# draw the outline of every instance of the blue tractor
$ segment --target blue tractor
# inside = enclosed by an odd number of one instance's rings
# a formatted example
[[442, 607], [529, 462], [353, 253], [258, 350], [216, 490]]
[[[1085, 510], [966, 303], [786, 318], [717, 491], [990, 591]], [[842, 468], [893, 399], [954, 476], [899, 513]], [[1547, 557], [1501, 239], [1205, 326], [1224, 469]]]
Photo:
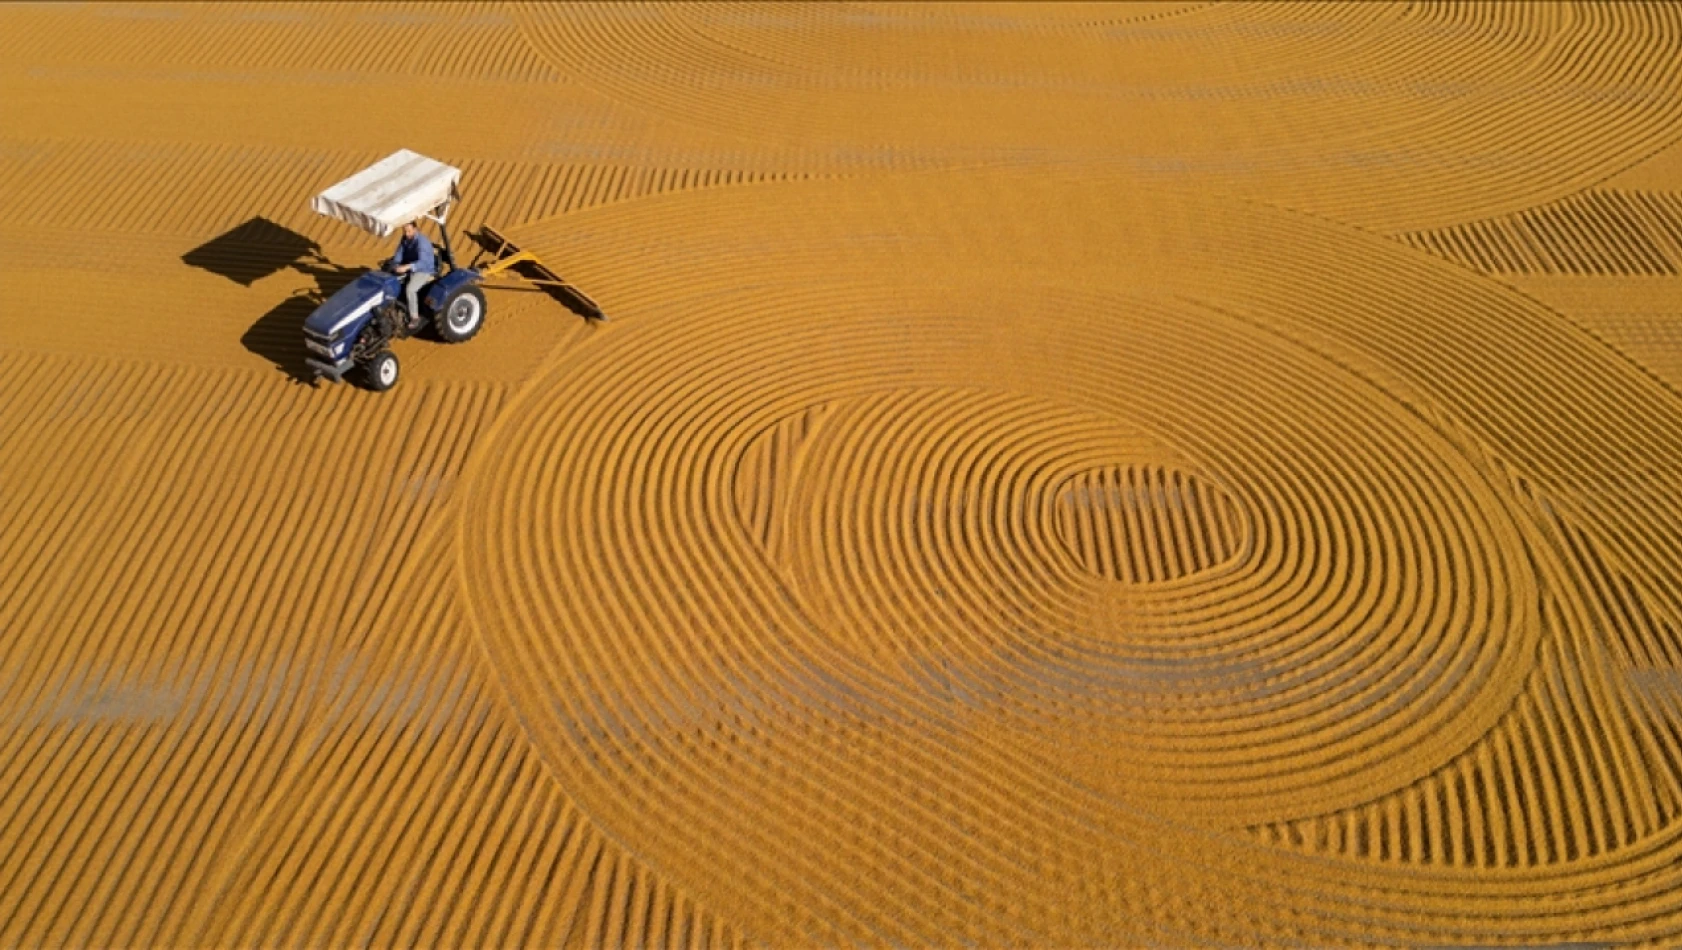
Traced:
[[458, 198], [459, 169], [402, 149], [315, 197], [312, 209], [382, 238], [389, 238], [407, 223], [428, 220], [437, 224], [443, 242], [439, 272], [418, 294], [420, 314], [409, 314], [403, 276], [393, 272], [390, 265], [365, 273], [333, 294], [304, 321], [306, 365], [320, 378], [337, 382], [353, 376], [367, 388], [385, 392], [399, 381], [400, 365], [389, 344], [430, 329], [444, 343], [460, 343], [473, 338], [484, 325], [488, 306], [480, 283], [503, 273], [523, 273], [530, 285], [547, 290], [588, 318], [606, 320], [602, 310], [586, 295], [557, 276], [530, 253], [521, 251], [488, 226], [482, 230], [482, 239], [493, 254], [485, 266], [458, 267], [447, 226], [448, 211]]
[[447, 270], [425, 287], [420, 296], [422, 315], [413, 320], [407, 312], [403, 277], [387, 270], [370, 271], [333, 294], [304, 321], [306, 364], [319, 377], [338, 382], [356, 371], [363, 386], [376, 391], [388, 390], [399, 381], [399, 360], [389, 347], [392, 342], [431, 328], [440, 340], [450, 343], [465, 342], [479, 332], [486, 316], [486, 300], [477, 283], [482, 275], [474, 268], [456, 268], [448, 261], [453, 255], [447, 250], [443, 256]]

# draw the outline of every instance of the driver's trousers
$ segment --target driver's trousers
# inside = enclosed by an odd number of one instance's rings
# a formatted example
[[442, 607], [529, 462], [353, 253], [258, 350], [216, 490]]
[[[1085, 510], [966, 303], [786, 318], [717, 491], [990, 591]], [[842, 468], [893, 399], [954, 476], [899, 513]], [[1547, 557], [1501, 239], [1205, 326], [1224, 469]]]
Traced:
[[411, 328], [419, 327], [421, 315], [418, 304], [418, 296], [420, 288], [433, 279], [434, 275], [429, 272], [416, 272], [412, 271], [406, 277], [405, 286], [406, 300], [408, 308], [408, 320]]

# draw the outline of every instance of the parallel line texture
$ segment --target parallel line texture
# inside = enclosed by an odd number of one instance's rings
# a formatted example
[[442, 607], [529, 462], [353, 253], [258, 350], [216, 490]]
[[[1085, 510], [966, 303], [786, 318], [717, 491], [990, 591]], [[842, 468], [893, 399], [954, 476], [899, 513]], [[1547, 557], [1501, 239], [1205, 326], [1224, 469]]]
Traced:
[[1509, 214], [1439, 229], [1400, 234], [1401, 241], [1481, 272], [1495, 274], [1624, 277], [1675, 276], [1682, 272], [1682, 194], [1596, 189]]

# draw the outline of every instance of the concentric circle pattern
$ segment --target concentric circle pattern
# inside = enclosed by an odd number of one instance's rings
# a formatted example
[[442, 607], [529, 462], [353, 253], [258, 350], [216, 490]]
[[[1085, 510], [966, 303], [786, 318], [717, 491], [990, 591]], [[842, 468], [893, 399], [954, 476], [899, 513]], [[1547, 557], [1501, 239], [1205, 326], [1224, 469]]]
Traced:
[[1240, 553], [1248, 544], [1248, 526], [1239, 509], [1223, 491], [1181, 471], [1146, 464], [1135, 466], [1099, 466], [1071, 475], [1054, 494], [1054, 523], [1058, 538], [1090, 574], [1125, 582], [1140, 583], [1171, 580], [1219, 566]]
[[[1143, 3], [1108, 4], [153, 4], [0, 7], [0, 297], [0, 384], [0, 947], [1404, 946], [1682, 944], [1682, 385], [1675, 348], [1682, 306], [1682, 8], [1670, 3]], [[298, 326], [312, 307], [386, 252], [307, 211], [308, 196], [401, 146], [463, 168], [459, 225], [491, 224], [602, 303], [612, 322], [585, 321], [547, 293], [488, 290], [484, 328], [465, 346], [398, 340], [404, 379], [388, 394], [305, 384]]]
[[[525, 232], [543, 252], [578, 260], [642, 320], [555, 362], [491, 439], [460, 526], [465, 586], [476, 624], [545, 755], [585, 808], [678, 878], [699, 882], [721, 864], [754, 872], [707, 885], [719, 906], [754, 930], [778, 930], [792, 900], [834, 939], [934, 940], [960, 924], [980, 941], [1097, 940], [1151, 918], [1186, 940], [1201, 926], [1136, 904], [1132, 886], [1219, 895], [1222, 906], [1303, 907], [1315, 941], [1359, 937], [1380, 920], [1408, 920], [1432, 940], [1470, 940], [1539, 925], [1523, 901], [1538, 879], [1466, 873], [1517, 847], [1470, 809], [1496, 794], [1527, 801], [1510, 763], [1502, 787], [1458, 783], [1427, 803], [1417, 782], [1453, 771], [1539, 699], [1555, 646], [1598, 636], [1574, 614], [1586, 600], [1535, 492], [1569, 484], [1579, 448], [1603, 439], [1532, 378], [1581, 379], [1651, 439], [1679, 443], [1674, 398], [1575, 341], [1579, 331], [1522, 298], [1386, 242], [1289, 212], [1247, 209], [1098, 176], [1054, 182], [1018, 173], [959, 176], [939, 195], [911, 183], [789, 185], [769, 204], [746, 194], [663, 199]], [[1099, 576], [1068, 536], [1073, 489], [1120, 499], [1124, 477], [1162, 502], [1148, 529], [1115, 528], [1155, 542], [1143, 582]], [[1190, 527], [1172, 527], [1164, 485], [1188, 486], [1225, 534], [1220, 556], [1168, 577]], [[1657, 887], [1633, 867], [1576, 870], [1545, 885], [1592, 906], [1596, 880]], [[815, 284], [811, 250], [840, 243], [871, 279]], [[631, 279], [602, 236], [609, 232], [667, 262], [659, 280]], [[1103, 882], [1081, 925], [1049, 919], [1067, 880]], [[945, 893], [955, 873], [982, 892], [1025, 895], [992, 909], [908, 896]], [[1329, 867], [1301, 830], [1337, 820], [1337, 847], [1360, 865]], [[1033, 208], [1058, 209], [1058, 223], [1021, 242], [998, 233]], [[1475, 336], [1436, 330], [1448, 303], [1482, 321]], [[1034, 281], [1014, 291], [985, 283], [1008, 260]], [[1319, 257], [1335, 247], [1366, 262], [1359, 271], [1326, 270]], [[890, 209], [903, 224], [891, 246], [867, 240]], [[1334, 909], [1359, 900], [1375, 907], [1347, 925]], [[1608, 906], [1582, 919], [1625, 919]]]

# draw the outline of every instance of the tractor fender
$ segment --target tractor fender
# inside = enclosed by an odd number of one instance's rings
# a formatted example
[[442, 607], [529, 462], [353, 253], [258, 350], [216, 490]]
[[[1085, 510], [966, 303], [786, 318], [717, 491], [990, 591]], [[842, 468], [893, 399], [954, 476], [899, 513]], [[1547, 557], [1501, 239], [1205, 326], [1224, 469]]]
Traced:
[[480, 280], [482, 275], [475, 268], [465, 268], [451, 271], [429, 283], [422, 297], [423, 310], [432, 314], [440, 310], [455, 290], [464, 285]]

